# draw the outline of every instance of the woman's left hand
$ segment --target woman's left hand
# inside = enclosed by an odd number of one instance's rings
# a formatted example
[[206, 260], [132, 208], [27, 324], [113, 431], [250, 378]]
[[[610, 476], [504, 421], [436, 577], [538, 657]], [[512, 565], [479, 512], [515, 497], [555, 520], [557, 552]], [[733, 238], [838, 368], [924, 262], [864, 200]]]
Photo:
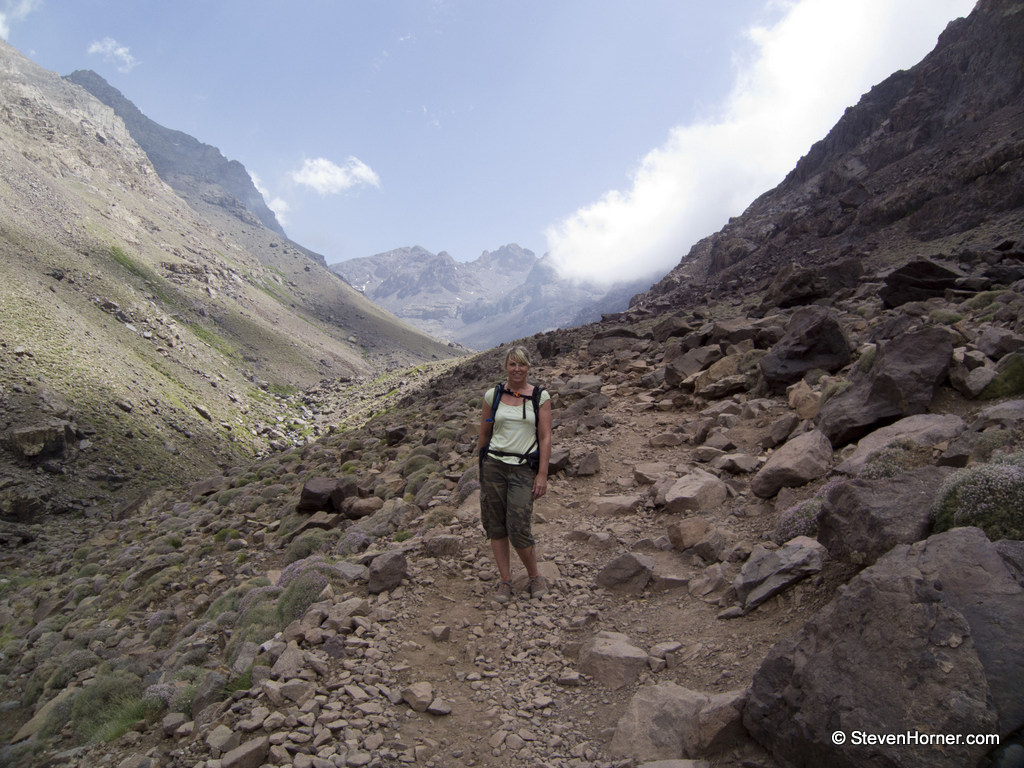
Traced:
[[547, 485], [546, 477], [542, 477], [538, 475], [534, 480], [533, 489], [533, 498], [538, 499], [546, 493]]

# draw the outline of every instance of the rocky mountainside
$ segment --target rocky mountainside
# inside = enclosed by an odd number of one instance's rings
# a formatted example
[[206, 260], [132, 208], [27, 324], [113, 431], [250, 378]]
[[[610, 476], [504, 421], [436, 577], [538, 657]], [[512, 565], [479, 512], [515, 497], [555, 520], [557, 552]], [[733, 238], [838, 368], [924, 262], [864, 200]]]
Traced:
[[[987, 131], [976, 157], [999, 145], [1003, 161], [974, 176], [952, 163], [973, 151], [940, 131], [918, 132], [970, 94], [1024, 72], [1015, 40], [1024, 39], [1024, 5], [1013, 0], [981, 0], [969, 19], [951, 26], [930, 58], [903, 76], [918, 84], [897, 99], [930, 106], [880, 132], [899, 145], [917, 142], [901, 164], [936, 142], [947, 161], [904, 179], [909, 188], [947, 189], [945, 220], [961, 222], [941, 237], [924, 237], [912, 212], [871, 229], [856, 215], [847, 251], [785, 207], [794, 176], [701, 247], [630, 309], [584, 327], [534, 335], [525, 341], [536, 363], [530, 377], [553, 392], [553, 476], [534, 513], [540, 563], [553, 588], [541, 599], [528, 599], [517, 569], [513, 603], [498, 605], [490, 550], [479, 529], [475, 444], [481, 392], [500, 376], [503, 349], [489, 349], [415, 382], [366, 421], [340, 420], [367, 391], [321, 385], [305, 393], [328, 432], [315, 441], [227, 467], [195, 484], [160, 487], [113, 520], [47, 513], [0, 527], [0, 730], [8, 735], [0, 763], [14, 766], [190, 768], [416, 766], [595, 768], [886, 766], [1010, 768], [1024, 756], [1024, 638], [1024, 207], [993, 194], [990, 215], [975, 199], [1021, 173], [1023, 159], [1009, 150], [1021, 124], [976, 111], [970, 119]], [[824, 169], [881, 139], [865, 100], [843, 118], [863, 132], [812, 154]], [[740, 271], [714, 260], [730, 243], [765, 249]], [[885, 164], [860, 179], [867, 189], [897, 199]], [[984, 68], [949, 52], [997, 48]], [[1012, 98], [988, 105], [997, 112], [1022, 106], [1020, 88]], [[820, 190], [812, 205], [839, 212], [842, 206]], [[813, 241], [836, 258], [819, 262]], [[787, 279], [771, 273], [793, 259]]]
[[723, 294], [765, 293], [765, 308], [814, 301], [851, 288], [861, 270], [894, 265], [943, 252], [970, 260], [989, 251], [993, 244], [1020, 235], [1020, 209], [1024, 201], [1024, 114], [1021, 97], [1024, 73], [1019, 65], [1024, 47], [1017, 25], [1020, 9], [1016, 3], [980, 3], [975, 15], [950, 23], [933, 52], [911, 70], [898, 72], [871, 89], [799, 163], [779, 187], [766, 193], [717, 233], [697, 243], [674, 270], [635, 302], [642, 305], [668, 307], [697, 300], [708, 287]]
[[511, 243], [494, 251], [486, 251], [473, 262], [457, 262], [445, 251], [435, 255], [420, 247], [404, 248], [330, 265], [332, 269], [375, 303], [434, 336], [450, 339], [473, 349], [484, 349], [535, 333], [593, 322], [605, 313], [624, 310], [632, 296], [650, 286], [645, 282], [604, 287], [572, 282], [560, 278], [547, 257], [538, 258], [531, 252]]
[[247, 223], [212, 205], [204, 216], [184, 203], [159, 177], [149, 159], [112, 111], [83, 90], [34, 64], [5, 43], [0, 43], [0, 347], [0, 399], [3, 403], [0, 502], [4, 515], [29, 516], [42, 510], [86, 512], [135, 499], [143, 489], [198, 477], [291, 440], [304, 441], [310, 429], [301, 400], [287, 405], [278, 397], [301, 391], [326, 378], [352, 381], [451, 356], [454, 350], [380, 310], [298, 248], [251, 217]]
[[68, 75], [66, 79], [82, 87], [113, 110], [121, 118], [132, 137], [146, 153], [158, 175], [186, 200], [199, 199], [225, 208], [241, 218], [254, 219], [271, 231], [283, 236], [283, 230], [242, 164], [237, 161], [228, 161], [217, 148], [202, 143], [188, 134], [161, 126], [147, 117], [127, 98], [98, 74], [90, 70], [79, 70]]
[[243, 166], [236, 161], [229, 161], [216, 149], [186, 134], [159, 125], [142, 114], [133, 103], [93, 71], [77, 71], [65, 78], [84, 88], [109, 107], [123, 120], [132, 138], [143, 148], [160, 177], [217, 230], [231, 239], [285, 281], [305, 310], [327, 325], [351, 331], [368, 351], [367, 358], [388, 368], [402, 367], [419, 358], [433, 358], [439, 354], [437, 342], [428, 339], [361, 300], [356, 300], [351, 290], [327, 271], [324, 257], [288, 239]]

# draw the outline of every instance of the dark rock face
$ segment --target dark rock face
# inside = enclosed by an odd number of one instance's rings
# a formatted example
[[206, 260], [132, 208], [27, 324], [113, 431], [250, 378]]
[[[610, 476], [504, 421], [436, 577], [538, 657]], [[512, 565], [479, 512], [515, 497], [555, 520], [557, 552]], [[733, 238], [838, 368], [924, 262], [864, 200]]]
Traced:
[[955, 288], [957, 279], [962, 277], [955, 272], [931, 261], [915, 261], [902, 266], [889, 275], [879, 293], [885, 307], [892, 308], [914, 301], [922, 301], [935, 297], [943, 297], [947, 290]]
[[812, 307], [795, 312], [790, 322], [786, 334], [759, 363], [762, 375], [772, 392], [783, 392], [789, 385], [798, 381], [809, 371], [816, 369], [834, 372], [846, 365], [851, 360], [850, 343], [842, 329], [835, 314], [822, 307]]
[[936, 389], [945, 378], [952, 360], [953, 348], [948, 332], [938, 327], [929, 327], [904, 334], [880, 347], [870, 372], [854, 379], [850, 388], [826, 402], [817, 416], [817, 425], [836, 448], [865, 436], [874, 427], [883, 426], [899, 417], [922, 413], [933, 400]]
[[[859, 575], [795, 636], [776, 644], [755, 675], [744, 717], [745, 727], [783, 766], [950, 766], [976, 765], [989, 749], [984, 746], [865, 745], [853, 743], [853, 731], [873, 733], [1011, 733], [1024, 722], [1024, 701], [1018, 693], [1024, 681], [1024, 634], [1007, 635], [1004, 628], [1024, 623], [1024, 588], [1017, 574], [978, 528], [958, 528], [910, 546], [899, 546]], [[832, 737], [839, 730], [848, 738], [840, 745]]]
[[840, 482], [826, 492], [822, 509], [818, 516], [818, 541], [825, 545], [833, 557], [862, 565], [870, 565], [896, 545], [913, 543], [927, 537], [931, 529], [931, 506], [935, 495], [944, 480], [953, 470], [948, 467], [925, 467], [893, 477], [876, 480], [857, 479]]
[[855, 287], [863, 272], [862, 260], [853, 256], [842, 260], [836, 264], [813, 268], [807, 268], [791, 266], [783, 268], [767, 288], [763, 304], [781, 309], [810, 304], [818, 300], [830, 298]]

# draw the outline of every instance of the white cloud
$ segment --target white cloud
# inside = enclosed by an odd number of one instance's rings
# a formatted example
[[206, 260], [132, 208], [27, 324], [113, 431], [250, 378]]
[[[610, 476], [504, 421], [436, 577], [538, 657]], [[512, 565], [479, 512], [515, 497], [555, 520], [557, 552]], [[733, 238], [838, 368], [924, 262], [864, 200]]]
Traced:
[[12, 22], [19, 22], [23, 20], [33, 11], [41, 5], [42, 0], [3, 0], [0, 4], [0, 39], [9, 40], [10, 26]]
[[273, 196], [269, 189], [264, 185], [261, 178], [256, 173], [250, 173], [251, 177], [255, 187], [264, 200], [268, 207], [275, 215], [279, 224], [283, 227], [288, 223], [288, 214], [290, 210], [290, 206], [287, 201], [280, 197]]
[[366, 164], [357, 158], [349, 157], [342, 166], [324, 158], [306, 159], [301, 169], [292, 173], [292, 179], [295, 183], [310, 187], [322, 195], [336, 194], [357, 186], [364, 185], [380, 188], [380, 180], [377, 174]]
[[100, 55], [107, 61], [115, 64], [119, 72], [128, 73], [140, 63], [132, 54], [129, 47], [120, 44], [112, 38], [107, 37], [102, 40], [91, 42], [86, 52], [91, 55]]
[[754, 28], [747, 33], [755, 52], [747, 59], [737, 59], [735, 85], [714, 119], [673, 128], [665, 144], [650, 152], [631, 175], [631, 187], [625, 191], [612, 191], [547, 230], [548, 247], [558, 268], [567, 276], [602, 281], [661, 276], [674, 266], [696, 241], [722, 227], [730, 215], [738, 215], [758, 195], [777, 184], [816, 140], [822, 139], [848, 106], [855, 104], [863, 93], [897, 70], [913, 66], [933, 48], [939, 33], [951, 19], [969, 13], [975, 0], [801, 0], [781, 4], [782, 16], [773, 26]]

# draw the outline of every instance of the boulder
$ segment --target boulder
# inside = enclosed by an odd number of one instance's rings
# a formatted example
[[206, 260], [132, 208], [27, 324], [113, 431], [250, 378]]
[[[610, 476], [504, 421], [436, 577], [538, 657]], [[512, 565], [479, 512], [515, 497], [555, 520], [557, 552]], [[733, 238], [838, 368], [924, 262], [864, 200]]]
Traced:
[[344, 502], [342, 508], [345, 517], [352, 520], [356, 520], [371, 516], [383, 508], [385, 501], [376, 495], [363, 498], [353, 497], [347, 497]]
[[707, 509], [720, 505], [728, 496], [728, 488], [724, 482], [714, 475], [702, 470], [697, 469], [672, 483], [665, 493], [663, 506], [666, 512], [677, 513]]
[[674, 683], [669, 682], [642, 688], [635, 694], [618, 723], [609, 749], [615, 757], [630, 757], [637, 761], [664, 760], [702, 756], [725, 748], [744, 737], [741, 719], [745, 691], [735, 691], [714, 695], [709, 695], [687, 689]]
[[224, 755], [220, 762], [221, 768], [258, 768], [263, 765], [270, 748], [270, 740], [268, 736], [261, 736], [249, 740]]
[[648, 556], [631, 552], [624, 554], [613, 560], [601, 569], [596, 578], [596, 584], [612, 591], [628, 594], [641, 594], [653, 575], [654, 559]]
[[566, 402], [586, 396], [586, 395], [600, 392], [603, 382], [600, 376], [589, 374], [582, 374], [572, 378], [559, 388], [558, 392], [561, 399]]
[[643, 497], [636, 495], [617, 495], [615, 496], [601, 496], [593, 497], [590, 502], [593, 513], [598, 516], [607, 517], [618, 517], [627, 515], [636, 511], [643, 501]]
[[[775, 644], [754, 676], [743, 718], [747, 730], [784, 766], [828, 765], [837, 767], [888, 766], [951, 768], [978, 764], [990, 747], [970, 744], [859, 744], [851, 737], [855, 731], [873, 734], [999, 734], [1004, 738], [1024, 724], [1024, 632], [1024, 576], [1005, 561], [979, 528], [957, 528], [911, 545], [899, 545], [855, 577], [795, 635]], [[845, 744], [833, 738], [836, 732], [845, 735]]]
[[709, 521], [700, 517], [689, 517], [668, 526], [668, 536], [674, 548], [681, 552], [691, 548], [706, 537], [713, 527]]
[[300, 498], [295, 511], [303, 513], [312, 513], [318, 511], [334, 511], [332, 496], [338, 488], [338, 479], [326, 477], [312, 477], [304, 483], [300, 493]]
[[978, 349], [991, 359], [998, 360], [1005, 356], [1024, 349], [1024, 336], [1014, 332], [1009, 329], [998, 326], [989, 325], [984, 329], [975, 342]]
[[765, 499], [774, 496], [782, 487], [798, 487], [825, 475], [829, 468], [832, 458], [832, 445], [824, 434], [817, 430], [812, 430], [790, 440], [775, 452], [751, 481], [751, 489], [755, 495]]
[[802, 379], [809, 371], [816, 370], [835, 372], [848, 364], [851, 358], [851, 345], [834, 312], [822, 307], [815, 306], [802, 309], [794, 313], [788, 325], [786, 335], [773, 346], [759, 364], [762, 375], [769, 389], [780, 394], [790, 385]]
[[854, 377], [848, 389], [833, 397], [823, 404], [816, 419], [819, 428], [837, 448], [860, 438], [874, 429], [892, 422], [902, 417], [925, 412], [934, 398], [936, 390], [946, 377], [952, 360], [953, 348], [948, 331], [937, 327], [929, 327], [906, 333], [880, 346], [869, 373]]
[[692, 332], [694, 328], [688, 321], [681, 317], [677, 316], [669, 316], [657, 323], [652, 329], [652, 338], [659, 343], [663, 343], [670, 338], [684, 336]]
[[743, 611], [747, 612], [805, 577], [821, 572], [826, 555], [825, 547], [816, 540], [803, 536], [798, 536], [777, 549], [768, 549], [761, 545], [755, 547], [733, 583]]
[[429, 682], [421, 681], [412, 684], [404, 688], [401, 693], [403, 701], [411, 707], [414, 711], [421, 712], [425, 712], [434, 700], [434, 692], [433, 687]]
[[49, 420], [35, 424], [12, 429], [7, 433], [6, 443], [11, 452], [23, 459], [32, 460], [52, 456], [62, 456], [74, 445], [76, 437], [71, 423], [61, 420]]
[[600, 631], [581, 650], [579, 658], [579, 668], [582, 673], [592, 677], [601, 684], [609, 688], [618, 689], [636, 682], [641, 671], [647, 665], [648, 653], [634, 646], [626, 635], [616, 632]]
[[929, 466], [888, 478], [873, 480], [855, 479], [840, 481], [831, 486], [823, 495], [823, 504], [818, 516], [818, 539], [834, 558], [860, 565], [870, 565], [898, 544], [908, 544], [927, 538], [931, 530], [932, 504], [939, 487], [954, 468]]
[[906, 264], [889, 274], [879, 293], [885, 308], [893, 308], [914, 301], [924, 301], [931, 298], [944, 297], [946, 290], [956, 288], [956, 282], [962, 275], [929, 260], [920, 260]]
[[1005, 356], [999, 360], [995, 367], [994, 375], [978, 396], [983, 399], [992, 399], [1018, 396], [1024, 394], [1024, 353], [1017, 352]]
[[965, 430], [967, 425], [960, 417], [953, 414], [917, 414], [900, 420], [895, 423], [872, 432], [859, 441], [855, 451], [837, 467], [837, 471], [847, 474], [860, 474], [871, 457], [888, 446], [900, 443], [906, 443], [926, 447], [935, 447], [954, 439]]
[[408, 570], [408, 564], [405, 555], [397, 551], [388, 551], [374, 558], [370, 563], [368, 577], [368, 591], [372, 594], [377, 594], [394, 589], [401, 584], [402, 580], [406, 577]]
[[667, 363], [665, 381], [666, 385], [670, 387], [679, 387], [683, 381], [704, 370], [723, 358], [723, 353], [718, 345], [699, 347], [688, 351]]

